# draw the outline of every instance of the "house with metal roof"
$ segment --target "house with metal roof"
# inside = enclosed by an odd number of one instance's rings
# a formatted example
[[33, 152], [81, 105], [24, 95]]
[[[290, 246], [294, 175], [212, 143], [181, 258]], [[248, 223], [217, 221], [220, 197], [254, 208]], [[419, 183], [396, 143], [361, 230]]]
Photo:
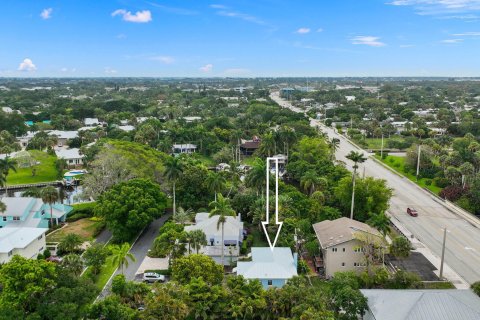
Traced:
[[67, 149], [60, 148], [55, 150], [55, 153], [59, 159], [64, 159], [67, 163], [69, 167], [75, 167], [83, 165], [83, 161], [84, 155], [80, 154], [80, 150], [79, 148], [75, 148]]
[[67, 215], [73, 210], [73, 207], [59, 203], [52, 204], [52, 211], [49, 204], [44, 204], [41, 199], [29, 197], [3, 197], [2, 202], [6, 205], [6, 209], [4, 212], [0, 212], [0, 228], [19, 228], [23, 227], [34, 228], [48, 228], [50, 220], [50, 212], [52, 212], [53, 221], [57, 224], [66, 220]]
[[366, 313], [363, 317], [364, 320], [467, 320], [475, 320], [480, 319], [480, 298], [471, 291], [467, 290], [446, 289], [440, 290], [394, 290], [372, 289], [360, 289], [361, 293], [368, 299], [368, 309]]
[[37, 255], [43, 252], [46, 248], [45, 232], [49, 229], [45, 228], [0, 228], [0, 264], [8, 262], [15, 255], [19, 255], [24, 257], [33, 259], [37, 258]]
[[334, 220], [327, 220], [314, 224], [313, 228], [320, 245], [323, 259], [316, 268], [320, 273], [324, 273], [327, 278], [333, 277], [336, 272], [353, 271], [363, 271], [366, 264], [364, 249], [365, 243], [360, 239], [359, 234], [363, 234], [374, 238], [383, 239], [380, 233], [375, 229], [364, 223], [344, 217]]
[[244, 225], [241, 219], [240, 215], [235, 217], [231, 216], [226, 217], [226, 220], [224, 226], [224, 242], [222, 246], [222, 227], [218, 225], [219, 214], [211, 217], [210, 217], [208, 212], [201, 212], [196, 214], [195, 221], [195, 225], [186, 226], [185, 231], [189, 232], [195, 230], [201, 230], [206, 234], [207, 246], [202, 247], [199, 252], [209, 256], [219, 263], [221, 262], [221, 252], [224, 251], [224, 262], [227, 266], [232, 262], [237, 261], [240, 249], [244, 236]]
[[297, 268], [298, 258], [297, 254], [292, 254], [291, 248], [285, 247], [276, 247], [272, 249], [269, 247], [252, 247], [251, 250], [252, 261], [247, 262], [239, 261], [234, 271], [237, 275], [241, 275], [247, 279], [259, 279], [265, 289], [272, 287], [282, 288], [288, 280], [297, 275]]

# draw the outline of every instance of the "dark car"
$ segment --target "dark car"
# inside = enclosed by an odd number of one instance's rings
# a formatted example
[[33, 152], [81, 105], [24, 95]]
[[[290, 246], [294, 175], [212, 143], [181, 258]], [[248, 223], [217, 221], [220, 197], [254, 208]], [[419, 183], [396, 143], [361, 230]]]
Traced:
[[407, 212], [410, 216], [415, 217], [419, 216], [418, 215], [418, 212], [413, 208], [407, 208]]

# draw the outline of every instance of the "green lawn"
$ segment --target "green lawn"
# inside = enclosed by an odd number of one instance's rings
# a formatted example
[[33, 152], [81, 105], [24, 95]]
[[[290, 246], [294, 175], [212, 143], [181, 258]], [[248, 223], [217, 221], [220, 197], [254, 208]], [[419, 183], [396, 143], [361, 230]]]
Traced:
[[[36, 183], [55, 181], [57, 180], [57, 171], [55, 167], [56, 156], [53, 156], [41, 151], [35, 150], [30, 150], [29, 152], [36, 161], [40, 162], [39, 164], [29, 168], [17, 168], [17, 172], [11, 171], [7, 178], [7, 185], [14, 185]], [[36, 170], [35, 176], [32, 175], [32, 169], [35, 168]]]
[[[366, 148], [371, 149], [376, 149], [380, 150], [381, 149], [382, 139], [380, 138], [367, 138], [363, 141], [369, 146]], [[388, 149], [388, 141], [404, 141], [404, 138], [396, 136], [394, 137], [388, 138], [384, 138], [384, 149]]]
[[432, 183], [430, 186], [427, 186], [425, 182], [430, 179], [424, 178], [417, 180], [415, 175], [409, 172], [405, 172], [405, 157], [388, 155], [385, 159], [380, 160], [380, 156], [376, 155], [375, 157], [382, 162], [408, 178], [409, 179], [414, 182], [422, 188], [426, 188], [436, 194], [440, 192], [442, 188], [438, 187]]
[[257, 227], [252, 226], [251, 230], [250, 228], [251, 233], [253, 236], [253, 242], [252, 246], [255, 247], [267, 247], [268, 245], [268, 243], [265, 237], [263, 230], [259, 230], [259, 228]]
[[[116, 266], [111, 264], [109, 259], [107, 259], [107, 261], [103, 266], [99, 274], [94, 277], [93, 277], [95, 285], [99, 290], [102, 290], [107, 283], [110, 278], [115, 271], [116, 270]], [[91, 268], [88, 268], [82, 276], [83, 277], [92, 277], [91, 272]]]

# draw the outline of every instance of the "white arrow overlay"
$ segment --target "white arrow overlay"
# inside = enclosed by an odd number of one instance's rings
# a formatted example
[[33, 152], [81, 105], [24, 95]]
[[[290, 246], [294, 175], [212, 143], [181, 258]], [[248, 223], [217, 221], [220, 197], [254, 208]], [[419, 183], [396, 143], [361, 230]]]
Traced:
[[[283, 224], [283, 222], [279, 222], [278, 213], [278, 159], [269, 157], [266, 161], [266, 171], [267, 169], [266, 176], [266, 220], [262, 222], [262, 226], [266, 236], [266, 237], [272, 252], [275, 246]], [[278, 229], [275, 237], [273, 243], [271, 242], [270, 237], [267, 231], [266, 227], [269, 223], [269, 195], [270, 165], [270, 161], [275, 161], [275, 222], [278, 227]]]

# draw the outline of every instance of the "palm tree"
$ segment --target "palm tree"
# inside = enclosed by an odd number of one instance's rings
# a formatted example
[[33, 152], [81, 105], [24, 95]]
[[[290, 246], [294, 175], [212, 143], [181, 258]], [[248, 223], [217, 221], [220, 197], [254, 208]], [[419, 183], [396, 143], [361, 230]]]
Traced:
[[228, 198], [224, 198], [222, 194], [219, 194], [217, 200], [218, 201], [211, 202], [209, 206], [212, 208], [210, 213], [210, 217], [218, 215], [217, 229], [221, 228], [222, 232], [221, 243], [221, 263], [224, 267], [224, 225], [226, 221], [228, 216], [236, 216], [235, 212], [230, 205]]
[[234, 187], [238, 186], [238, 185], [241, 181], [240, 176], [241, 178], [241, 173], [242, 173], [238, 165], [238, 163], [234, 162], [233, 161], [230, 165], [230, 169], [228, 172], [230, 176], [231, 181], [231, 185], [228, 193], [227, 196], [228, 197], [232, 191]]
[[300, 183], [301, 187], [311, 195], [315, 190], [317, 186], [321, 183], [320, 179], [317, 175], [313, 170], [308, 170], [301, 178]]
[[269, 157], [273, 155], [276, 151], [276, 144], [273, 133], [269, 132], [264, 135], [260, 144], [258, 151], [261, 154]]
[[188, 221], [189, 221], [191, 216], [193, 212], [192, 209], [189, 209], [185, 210], [181, 207], [179, 207], [177, 213], [173, 218], [175, 222], [182, 225], [182, 226]]
[[111, 253], [112, 251], [111, 261], [112, 265], [116, 266], [121, 269], [122, 275], [124, 272], [124, 266], [128, 268], [129, 262], [129, 260], [133, 262], [137, 261], [136, 260], [135, 257], [132, 253], [128, 252], [130, 251], [130, 244], [128, 243], [124, 243], [121, 245], [115, 245], [111, 246]]
[[81, 237], [79, 235], [72, 233], [68, 233], [63, 239], [60, 243], [59, 245], [59, 249], [64, 252], [69, 253], [69, 254], [78, 250], [79, 246], [82, 245], [83, 241]]
[[358, 168], [358, 163], [362, 163], [366, 161], [368, 159], [360, 152], [356, 152], [352, 150], [346, 157], [348, 159], [354, 162], [353, 168], [352, 183], [352, 195], [351, 208], [350, 219], [353, 219], [354, 206], [355, 192], [355, 183], [356, 171]]
[[42, 191], [43, 190], [36, 187], [31, 187], [25, 190], [25, 191], [21, 193], [22, 197], [28, 197], [41, 198]]
[[336, 138], [332, 138], [329, 143], [331, 150], [331, 159], [332, 161], [335, 157], [335, 153], [338, 149], [340, 144], [340, 139]]
[[266, 172], [267, 168], [266, 161], [256, 157], [251, 168], [246, 175], [245, 182], [248, 187], [254, 187], [257, 191], [257, 196], [259, 191], [263, 196], [263, 189], [265, 188], [266, 180], [267, 173]]
[[167, 179], [172, 183], [173, 187], [173, 214], [175, 217], [176, 211], [176, 182], [183, 172], [183, 165], [180, 160], [179, 158], [173, 156], [166, 159], [165, 164], [165, 171], [164, 173]]
[[44, 188], [43, 188], [41, 192], [41, 195], [42, 201], [50, 206], [50, 227], [53, 227], [53, 204], [58, 201], [59, 197], [58, 191], [52, 186], [48, 186]]
[[75, 254], [69, 254], [62, 258], [61, 266], [66, 269], [73, 274], [77, 276], [78, 276], [82, 273], [84, 265], [82, 258], [79, 255]]
[[17, 172], [16, 168], [17, 164], [16, 160], [12, 159], [7, 155], [4, 159], [0, 159], [0, 171], [2, 174], [4, 179], [3, 183], [5, 187], [5, 194], [7, 194], [7, 178], [9, 174], [10, 170]]
[[214, 192], [214, 201], [217, 201], [217, 193], [221, 192], [225, 187], [226, 180], [223, 175], [219, 174], [220, 173], [211, 172], [206, 179], [206, 183], [209, 189]]
[[196, 252], [198, 254], [201, 247], [207, 245], [207, 239], [205, 233], [201, 230], [193, 230], [188, 233], [188, 236], [191, 242], [192, 246], [192, 247]]

